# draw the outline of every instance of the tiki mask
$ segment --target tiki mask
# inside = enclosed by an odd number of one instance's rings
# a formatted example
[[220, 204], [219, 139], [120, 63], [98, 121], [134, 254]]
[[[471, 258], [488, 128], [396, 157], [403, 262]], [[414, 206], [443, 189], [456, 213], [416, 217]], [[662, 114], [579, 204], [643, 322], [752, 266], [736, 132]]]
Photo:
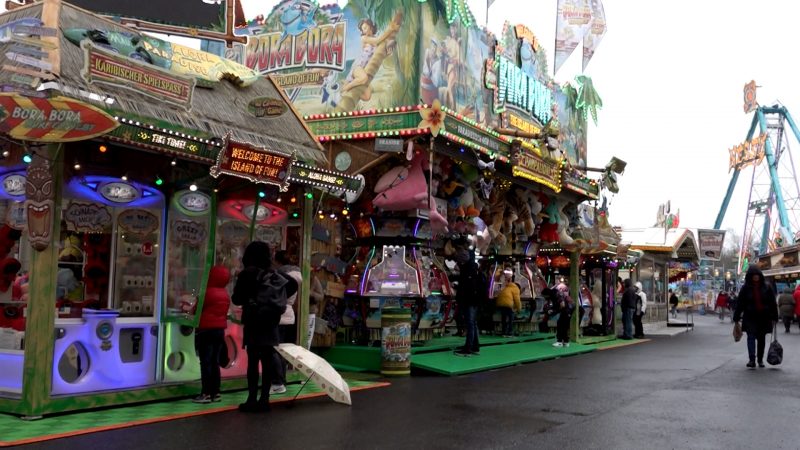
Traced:
[[34, 155], [27, 171], [25, 211], [27, 216], [27, 225], [30, 244], [36, 251], [42, 251], [47, 248], [50, 242], [53, 223], [54, 205], [54, 191], [53, 176], [49, 161], [38, 155]]

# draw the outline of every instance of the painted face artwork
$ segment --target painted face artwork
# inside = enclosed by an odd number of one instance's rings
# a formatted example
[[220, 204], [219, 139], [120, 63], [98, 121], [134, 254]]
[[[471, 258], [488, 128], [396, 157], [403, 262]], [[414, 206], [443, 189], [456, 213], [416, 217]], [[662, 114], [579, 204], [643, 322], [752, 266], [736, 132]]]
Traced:
[[28, 237], [32, 248], [41, 252], [47, 248], [51, 240], [51, 232], [53, 223], [54, 201], [54, 190], [52, 173], [49, 161], [42, 156], [34, 154], [32, 160], [27, 170], [25, 212], [27, 216]]

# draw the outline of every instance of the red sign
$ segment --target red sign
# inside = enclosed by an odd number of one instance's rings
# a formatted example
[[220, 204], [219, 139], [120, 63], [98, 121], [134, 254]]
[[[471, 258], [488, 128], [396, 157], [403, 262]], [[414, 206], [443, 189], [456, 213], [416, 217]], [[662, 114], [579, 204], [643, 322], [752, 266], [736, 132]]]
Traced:
[[14, 138], [22, 140], [45, 142], [67, 142], [85, 140], [105, 134], [116, 128], [119, 124], [113, 117], [98, 108], [82, 102], [65, 97], [43, 98], [31, 98], [12, 93], [0, 93], [0, 131], [9, 135]]
[[287, 155], [269, 151], [250, 144], [236, 142], [227, 138], [225, 147], [218, 155], [217, 164], [211, 168], [210, 172], [213, 177], [217, 177], [222, 173], [247, 179], [256, 183], [264, 183], [276, 185], [283, 191], [288, 190], [290, 165], [296, 160], [294, 154]]

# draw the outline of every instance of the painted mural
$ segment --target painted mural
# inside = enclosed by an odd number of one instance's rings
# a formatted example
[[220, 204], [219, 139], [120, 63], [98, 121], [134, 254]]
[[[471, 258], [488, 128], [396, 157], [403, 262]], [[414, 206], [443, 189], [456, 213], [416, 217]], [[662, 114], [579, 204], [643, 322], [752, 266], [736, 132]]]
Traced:
[[268, 13], [248, 11], [254, 17], [246, 21], [238, 20], [237, 34], [248, 36], [248, 44], [240, 51], [243, 64], [263, 74], [273, 75], [301, 113], [308, 115], [391, 108], [422, 103], [431, 104], [438, 99], [443, 106], [482, 125], [493, 127], [512, 127], [535, 132], [548, 123], [556, 110], [553, 91], [554, 84], [547, 72], [547, 59], [533, 34], [527, 27], [507, 25], [499, 38], [482, 28], [448, 16], [445, 1], [396, 0], [391, 2], [379, 0], [351, 0], [342, 8], [335, 4], [322, 6], [312, 0], [283, 0]]
[[587, 150], [587, 120], [574, 108], [577, 93], [574, 87], [570, 85], [566, 85], [563, 87], [556, 86], [554, 93], [555, 97], [557, 118], [560, 126], [559, 141], [559, 147], [572, 165], [582, 166], [586, 166]]

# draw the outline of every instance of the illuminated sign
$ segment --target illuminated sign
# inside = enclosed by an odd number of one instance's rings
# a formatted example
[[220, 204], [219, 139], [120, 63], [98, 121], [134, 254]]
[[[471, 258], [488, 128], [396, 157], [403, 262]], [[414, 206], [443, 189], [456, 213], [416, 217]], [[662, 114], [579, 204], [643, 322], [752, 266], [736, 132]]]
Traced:
[[145, 210], [139, 209], [130, 209], [121, 213], [118, 217], [118, 223], [121, 228], [127, 232], [139, 235], [147, 235], [159, 229], [159, 220], [157, 216]]
[[2, 184], [3, 189], [8, 196], [15, 197], [20, 197], [25, 195], [25, 187], [26, 179], [25, 175], [17, 173], [13, 173], [8, 175], [3, 179]]
[[192, 247], [197, 247], [204, 243], [206, 239], [207, 233], [206, 227], [204, 223], [191, 220], [180, 219], [172, 221], [171, 232], [171, 238], [175, 241], [185, 244]]
[[757, 137], [729, 149], [729, 170], [732, 169], [740, 170], [751, 165], [759, 165], [765, 156], [765, 147], [767, 134], [762, 134]]
[[217, 177], [222, 173], [247, 179], [256, 183], [265, 183], [278, 186], [281, 191], [288, 190], [289, 175], [290, 165], [295, 161], [295, 156], [274, 153], [250, 144], [235, 142], [226, 137], [226, 144], [224, 148], [219, 154], [216, 165], [211, 168], [210, 173], [213, 177]]
[[2, 93], [0, 97], [0, 132], [5, 133], [16, 139], [43, 142], [68, 142], [89, 139], [107, 133], [118, 126], [117, 121], [105, 112], [91, 105], [75, 100], [60, 96], [51, 98], [32, 98], [10, 93]]
[[445, 118], [445, 129], [449, 134], [453, 135], [457, 138], [461, 138], [485, 148], [495, 153], [499, 152], [507, 155], [510, 149], [509, 145], [493, 136], [487, 134], [479, 129], [458, 120], [448, 115]]
[[353, 193], [359, 190], [361, 182], [357, 178], [334, 172], [323, 169], [310, 167], [303, 164], [295, 163], [291, 169], [290, 181], [320, 187], [330, 188]]
[[64, 213], [64, 219], [68, 225], [71, 231], [99, 233], [110, 229], [112, 221], [111, 215], [108, 209], [103, 205], [94, 203], [74, 202], [69, 203]]
[[495, 90], [494, 107], [496, 113], [505, 112], [507, 107], [512, 107], [528, 113], [542, 124], [547, 124], [551, 120], [553, 96], [552, 91], [541, 81], [530, 76], [512, 61], [505, 57], [499, 56], [494, 60], [488, 60], [486, 67], [486, 87]]
[[549, 187], [556, 192], [560, 192], [561, 188], [561, 166], [559, 162], [546, 160], [534, 154], [525, 152], [521, 152], [517, 157], [512, 168], [512, 172], [513, 176], [528, 179], [539, 183]]
[[209, 196], [201, 192], [183, 191], [178, 197], [178, 203], [180, 207], [189, 212], [194, 213], [204, 213], [211, 207], [211, 200]]
[[540, 133], [541, 128], [530, 121], [513, 113], [509, 113], [507, 116], [509, 125], [514, 128], [527, 133], [536, 134]]
[[146, 147], [159, 150], [165, 150], [169, 152], [184, 154], [195, 158], [208, 160], [212, 162], [217, 159], [217, 149], [210, 145], [191, 138], [187, 136], [182, 137], [179, 132], [167, 130], [151, 129], [144, 127], [138, 127], [126, 124], [123, 124], [111, 133], [107, 134], [109, 138], [127, 143], [142, 144]]
[[118, 54], [97, 47], [88, 40], [83, 40], [80, 45], [85, 51], [84, 67], [82, 73], [83, 78], [89, 83], [102, 82], [124, 87], [157, 99], [190, 110], [195, 80], [177, 75], [167, 70], [148, 64], [144, 64]]
[[99, 193], [106, 199], [115, 203], [129, 203], [134, 201], [140, 197], [140, 191], [135, 187], [127, 183], [117, 182], [111, 182], [100, 186], [98, 189]]
[[346, 22], [340, 22], [335, 24], [323, 25], [310, 28], [296, 35], [288, 34], [282, 31], [274, 32], [250, 37], [247, 45], [245, 65], [264, 74], [276, 71], [297, 68], [319, 68], [343, 71], [345, 63]]

